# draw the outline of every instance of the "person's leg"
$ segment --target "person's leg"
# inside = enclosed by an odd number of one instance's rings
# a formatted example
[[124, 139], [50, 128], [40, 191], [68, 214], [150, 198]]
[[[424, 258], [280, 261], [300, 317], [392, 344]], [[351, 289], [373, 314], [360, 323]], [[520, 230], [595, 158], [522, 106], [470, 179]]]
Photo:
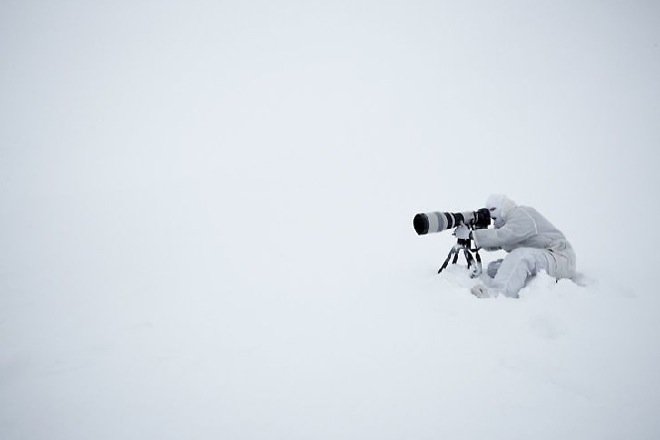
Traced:
[[551, 257], [546, 250], [527, 248], [520, 248], [513, 251], [504, 259], [496, 274], [493, 284], [494, 288], [507, 296], [514, 297], [518, 297], [519, 290], [523, 288], [528, 279], [536, 274], [540, 270], [548, 271], [550, 266], [549, 261]]

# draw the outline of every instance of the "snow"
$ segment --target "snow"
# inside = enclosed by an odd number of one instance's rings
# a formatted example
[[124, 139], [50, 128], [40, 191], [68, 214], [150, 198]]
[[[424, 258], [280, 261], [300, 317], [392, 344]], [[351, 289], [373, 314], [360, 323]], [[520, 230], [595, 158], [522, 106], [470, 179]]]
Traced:
[[[512, 439], [651, 439], [660, 436], [660, 358], [657, 275], [658, 164], [660, 76], [660, 9], [652, 3], [490, 2], [241, 2], [89, 3], [24, 1], [0, 5], [0, 313], [0, 439], [337, 439]], [[449, 232], [418, 237], [411, 226], [416, 212], [477, 210], [492, 192], [507, 194], [519, 203], [534, 206], [567, 234], [577, 253], [581, 285], [542, 274], [521, 291], [521, 298], [476, 299], [468, 291], [473, 282], [460, 264], [436, 274], [454, 240]], [[503, 255], [487, 252], [486, 263]]]

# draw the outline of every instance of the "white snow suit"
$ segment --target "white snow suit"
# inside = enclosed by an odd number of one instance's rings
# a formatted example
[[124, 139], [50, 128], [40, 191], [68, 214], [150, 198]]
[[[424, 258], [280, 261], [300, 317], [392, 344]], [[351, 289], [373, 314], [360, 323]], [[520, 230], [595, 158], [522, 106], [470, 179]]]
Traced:
[[[498, 213], [495, 229], [479, 229], [473, 231], [473, 238], [477, 247], [492, 250], [502, 249], [510, 253], [504, 259], [490, 264], [487, 271], [489, 276], [493, 277], [492, 288], [512, 297], [518, 297], [518, 292], [525, 284], [527, 280], [541, 270], [556, 278], [571, 278], [575, 276], [576, 259], [574, 251], [564, 235], [545, 218], [532, 207], [518, 206], [504, 196], [500, 196], [500, 207], [489, 209]], [[502, 199], [505, 201], [501, 210]]]

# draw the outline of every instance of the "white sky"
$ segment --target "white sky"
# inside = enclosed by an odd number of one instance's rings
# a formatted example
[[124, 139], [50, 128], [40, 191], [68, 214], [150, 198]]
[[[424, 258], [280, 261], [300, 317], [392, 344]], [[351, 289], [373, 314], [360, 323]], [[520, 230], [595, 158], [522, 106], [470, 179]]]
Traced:
[[[26, 409], [33, 400], [42, 413], [77, 383], [72, 376], [47, 381], [49, 372], [81, 366], [89, 383], [119, 377], [113, 369], [100, 375], [85, 362], [99, 341], [128, 341], [110, 331], [115, 321], [138, 327], [178, 316], [177, 324], [151, 339], [153, 356], [189, 342], [178, 332], [192, 321], [212, 322], [213, 310], [223, 307], [237, 334], [257, 303], [260, 320], [271, 306], [293, 322], [302, 319], [277, 301], [284, 296], [305, 309], [323, 310], [338, 291], [342, 300], [330, 307], [360, 340], [372, 341], [348, 305], [362, 294], [373, 301], [388, 276], [402, 272], [401, 278], [392, 279], [383, 316], [400, 308], [429, 306], [401, 301], [397, 294], [418, 282], [444, 255], [452, 241], [449, 234], [416, 238], [411, 225], [415, 212], [472, 210], [481, 207], [490, 192], [506, 193], [520, 203], [534, 206], [565, 232], [577, 251], [579, 271], [639, 296], [656, 280], [660, 180], [657, 173], [660, 131], [660, 3], [649, 1], [550, 1], [537, 2], [357, 1], [324, 2], [266, 1], [169, 1], [163, 2], [1, 1], [0, 12], [0, 293], [6, 353], [0, 364], [8, 376], [4, 399], [18, 399], [13, 414], [0, 421], [0, 431], [18, 438], [33, 422]], [[65, 438], [76, 427], [59, 425], [54, 417], [43, 423]], [[74, 420], [76, 395], [63, 403], [64, 420]], [[236, 338], [250, 341], [273, 329], [266, 325]], [[275, 418], [275, 402], [251, 426]], [[30, 329], [39, 321], [61, 344]], [[43, 379], [50, 394], [42, 399], [31, 399]], [[204, 378], [184, 391], [199, 399]], [[144, 359], [140, 372], [148, 376], [156, 364]], [[605, 324], [614, 303], [596, 313]], [[117, 401], [109, 388], [97, 404]], [[267, 372], [256, 369], [257, 383], [268, 382]], [[276, 341], [295, 357], [284, 336]], [[192, 332], [221, 331], [209, 324]], [[319, 324], [315, 331], [337, 344]], [[131, 345], [126, 359], [143, 349]], [[627, 315], [634, 323], [640, 304]], [[657, 395], [644, 409], [657, 408]], [[34, 427], [26, 438], [40, 437]]]

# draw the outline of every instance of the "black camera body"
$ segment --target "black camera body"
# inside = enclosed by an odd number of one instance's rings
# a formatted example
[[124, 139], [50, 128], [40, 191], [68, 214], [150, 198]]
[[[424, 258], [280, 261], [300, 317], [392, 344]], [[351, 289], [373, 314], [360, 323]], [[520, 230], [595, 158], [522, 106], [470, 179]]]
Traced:
[[471, 229], [487, 229], [491, 222], [490, 211], [486, 208], [482, 208], [475, 211], [471, 211], [461, 213], [439, 212], [422, 213], [416, 214], [413, 220], [413, 226], [418, 235], [424, 235], [429, 233], [438, 232], [456, 227], [462, 224], [467, 226]]

